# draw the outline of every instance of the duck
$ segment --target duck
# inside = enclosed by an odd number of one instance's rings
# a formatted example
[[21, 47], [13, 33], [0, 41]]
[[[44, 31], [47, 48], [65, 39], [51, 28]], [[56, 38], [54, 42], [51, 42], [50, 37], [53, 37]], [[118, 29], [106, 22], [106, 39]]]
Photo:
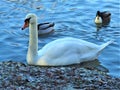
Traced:
[[95, 19], [95, 23], [98, 25], [100, 25], [101, 23], [102, 26], [107, 25], [110, 23], [111, 15], [112, 14], [108, 11], [102, 11], [104, 12], [97, 11]]
[[54, 25], [56, 25], [52, 22], [45, 22], [47, 23], [42, 23], [38, 24], [38, 35], [46, 34], [50, 33], [54, 31]]
[[109, 41], [101, 45], [98, 45], [81, 39], [72, 37], [66, 37], [57, 39], [52, 41], [48, 43], [39, 50], [38, 49], [38, 37], [37, 22], [37, 18], [36, 14], [32, 13], [28, 13], [30, 14], [27, 14], [25, 19], [23, 27], [26, 23], [28, 24], [29, 22], [29, 40], [28, 49], [26, 57], [27, 63], [30, 65], [47, 66], [61, 66], [67, 65], [78, 64], [83, 62], [90, 61], [97, 59], [98, 56], [104, 48], [113, 42], [112, 40]]
[[[38, 35], [42, 35], [50, 33], [54, 31], [54, 25], [56, 25], [52, 22], [44, 22], [46, 23], [41, 23], [37, 25], [38, 33]], [[24, 29], [26, 28], [29, 27], [29, 23], [28, 25], [29, 22], [28, 22], [21, 28]], [[27, 21], [28, 21], [28, 20], [27, 19]]]

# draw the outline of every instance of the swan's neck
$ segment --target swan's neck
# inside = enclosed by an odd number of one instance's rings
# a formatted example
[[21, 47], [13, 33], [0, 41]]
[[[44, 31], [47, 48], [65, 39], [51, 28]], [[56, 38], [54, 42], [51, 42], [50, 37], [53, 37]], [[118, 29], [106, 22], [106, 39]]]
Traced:
[[30, 64], [34, 64], [35, 63], [37, 59], [37, 56], [38, 52], [37, 54], [38, 48], [38, 37], [37, 24], [37, 20], [36, 23], [30, 24], [29, 27], [29, 36], [30, 34], [29, 39], [29, 44], [27, 58], [27, 62]]

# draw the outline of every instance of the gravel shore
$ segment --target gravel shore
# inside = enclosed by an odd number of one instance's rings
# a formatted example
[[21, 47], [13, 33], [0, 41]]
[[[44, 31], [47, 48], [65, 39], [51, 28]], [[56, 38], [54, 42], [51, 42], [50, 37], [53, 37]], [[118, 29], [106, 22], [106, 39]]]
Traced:
[[[79, 65], [64, 66], [54, 67], [30, 66], [32, 65], [30, 65], [24, 64], [20, 62], [6, 61], [8, 62], [0, 62], [0, 90], [120, 90], [120, 78], [115, 78], [108, 75], [107, 74], [105, 71], [95, 68], [97, 66], [89, 67], [81, 67], [80, 63]], [[86, 64], [85, 66], [90, 66]], [[92, 63], [91, 65], [93, 65]]]

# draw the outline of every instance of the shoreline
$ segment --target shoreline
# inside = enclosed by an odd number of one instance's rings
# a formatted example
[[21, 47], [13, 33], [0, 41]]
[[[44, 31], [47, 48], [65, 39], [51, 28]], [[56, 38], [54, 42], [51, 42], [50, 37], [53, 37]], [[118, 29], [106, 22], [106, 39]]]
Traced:
[[77, 89], [90, 90], [120, 90], [120, 78], [113, 77], [108, 75], [106, 71], [102, 71], [95, 68], [97, 66], [91, 67], [81, 67], [81, 65], [63, 66], [51, 67], [53, 66], [47, 67], [37, 66], [33, 66], [29, 65], [19, 62], [9, 61], [5, 61], [7, 62], [0, 62], [0, 88], [3, 90], [52, 90], [73, 90]]

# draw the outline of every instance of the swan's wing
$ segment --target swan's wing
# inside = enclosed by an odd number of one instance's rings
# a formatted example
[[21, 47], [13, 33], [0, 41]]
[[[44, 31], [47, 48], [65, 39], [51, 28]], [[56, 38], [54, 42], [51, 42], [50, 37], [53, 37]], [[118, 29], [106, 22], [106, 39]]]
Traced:
[[62, 65], [67, 65], [74, 64], [86, 61], [95, 60], [101, 51], [102, 50], [108, 45], [112, 42], [111, 41], [106, 43], [102, 45], [97, 45], [93, 43], [92, 43], [82, 40], [74, 38], [62, 38], [64, 39], [59, 39], [51, 42], [47, 44], [39, 51], [38, 52], [38, 57], [37, 64], [40, 65], [51, 65], [55, 66]]
[[64, 39], [59, 39], [51, 42], [47, 44], [39, 51], [38, 52], [40, 56], [44, 54], [45, 55], [54, 56], [52, 57], [57, 57], [62, 55], [68, 52], [75, 53], [72, 51], [79, 52], [86, 52], [86, 53], [91, 50], [99, 47], [98, 46], [98, 45], [82, 40], [73, 38], [62, 38]]
[[49, 43], [43, 47], [39, 52], [38, 50], [38, 62], [41, 64], [46, 65], [50, 64], [48, 65], [65, 65], [78, 63], [82, 62], [82, 60], [86, 61], [88, 60], [92, 60], [96, 58], [95, 53], [97, 52], [94, 52], [96, 48], [97, 50], [98, 46], [98, 45], [91, 43], [88, 42], [83, 40], [72, 38], [62, 38], [64, 39], [59, 39]]
[[[42, 49], [46, 49], [45, 50], [49, 48], [56, 47], [58, 47], [62, 45], [65, 46], [62, 48], [66, 48], [64, 47], [69, 48], [71, 47], [67, 47], [64, 45], [70, 45], [68, 46], [72, 45], [71, 46], [78, 45], [82, 46], [81, 45], [86, 47], [93, 48], [97, 47], [99, 46], [93, 43], [89, 42], [88, 42], [84, 40], [79, 39], [70, 37], [65, 38], [59, 39], [58, 39], [51, 42], [45, 45]], [[81, 46], [80, 48], [82, 48]]]

